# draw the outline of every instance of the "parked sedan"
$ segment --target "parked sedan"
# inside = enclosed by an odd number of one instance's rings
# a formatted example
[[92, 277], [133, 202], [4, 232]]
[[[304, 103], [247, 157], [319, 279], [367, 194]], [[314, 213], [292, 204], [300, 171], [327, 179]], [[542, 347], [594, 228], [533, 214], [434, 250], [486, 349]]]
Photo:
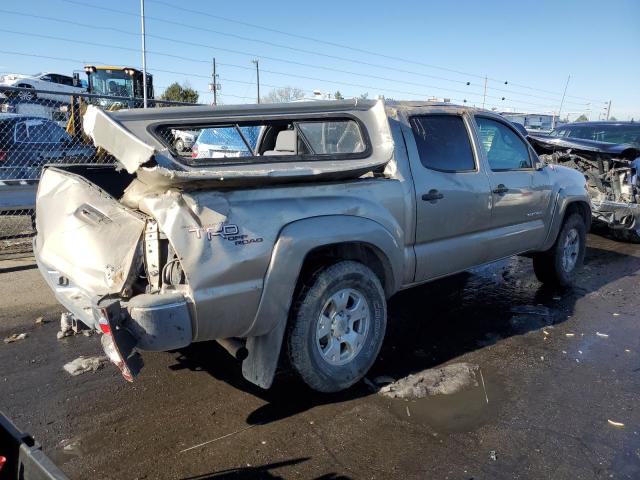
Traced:
[[75, 141], [65, 130], [56, 123], [47, 119], [31, 116], [8, 114], [0, 114], [0, 180], [37, 180], [40, 176], [42, 165], [50, 163], [76, 163], [91, 160], [95, 154], [95, 148]]
[[[34, 75], [8, 74], [0, 77], [0, 90], [4, 87], [21, 87], [29, 90], [16, 92], [10, 91], [4, 91], [5, 95], [15, 97], [22, 101], [29, 102], [39, 98], [63, 102], [68, 102], [70, 95], [82, 93], [86, 93], [86, 88], [79, 86], [74, 86], [73, 78], [69, 76], [54, 73], [42, 72]], [[33, 90], [43, 90], [57, 92], [61, 94], [45, 93], [39, 93]]]

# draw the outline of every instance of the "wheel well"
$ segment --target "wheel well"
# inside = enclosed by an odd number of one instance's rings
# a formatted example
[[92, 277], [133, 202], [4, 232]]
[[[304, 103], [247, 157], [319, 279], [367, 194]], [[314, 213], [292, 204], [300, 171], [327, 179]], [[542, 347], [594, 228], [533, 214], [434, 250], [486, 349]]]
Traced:
[[584, 221], [588, 231], [590, 227], [591, 223], [591, 210], [589, 206], [586, 202], [580, 201], [576, 201], [571, 203], [566, 207], [565, 212], [563, 219], [563, 224], [570, 215], [577, 213], [581, 215]]
[[363, 242], [348, 242], [321, 246], [310, 251], [305, 258], [300, 275], [300, 279], [307, 279], [321, 268], [334, 264], [340, 261], [347, 260], [357, 261], [365, 265], [373, 271], [380, 281], [387, 297], [390, 297], [393, 292], [393, 273], [389, 262], [385, 255], [376, 247], [370, 244]]

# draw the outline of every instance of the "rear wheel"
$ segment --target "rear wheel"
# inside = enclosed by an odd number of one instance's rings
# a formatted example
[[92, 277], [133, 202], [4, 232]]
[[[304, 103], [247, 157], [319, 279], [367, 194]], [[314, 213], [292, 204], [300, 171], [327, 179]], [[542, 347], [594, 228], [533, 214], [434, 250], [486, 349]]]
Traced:
[[586, 228], [583, 218], [578, 214], [572, 214], [565, 221], [553, 247], [547, 251], [536, 254], [533, 258], [534, 271], [538, 280], [546, 284], [564, 287], [570, 286], [574, 281], [577, 271], [582, 265], [586, 248]]
[[33, 90], [33, 86], [24, 84], [26, 85], [19, 85], [19, 87], [29, 89], [27, 90], [22, 90], [18, 92], [16, 96], [19, 100], [27, 102], [32, 101], [36, 99], [36, 94]]
[[315, 274], [302, 289], [293, 310], [288, 333], [288, 351], [290, 362], [305, 383], [315, 390], [323, 392], [335, 392], [348, 388], [363, 377], [375, 361], [382, 344], [386, 327], [386, 300], [380, 281], [372, 271], [362, 264], [352, 261], [343, 261], [325, 268]]

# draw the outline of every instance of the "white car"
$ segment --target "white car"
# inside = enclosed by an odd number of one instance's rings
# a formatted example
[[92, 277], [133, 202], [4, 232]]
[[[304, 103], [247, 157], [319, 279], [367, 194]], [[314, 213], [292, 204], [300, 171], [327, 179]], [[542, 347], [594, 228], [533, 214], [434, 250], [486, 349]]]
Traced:
[[199, 131], [193, 130], [187, 130], [171, 129], [171, 133], [174, 139], [173, 144], [177, 151], [180, 153], [191, 150], [199, 134]]
[[45, 99], [68, 103], [69, 101], [69, 96], [73, 94], [86, 93], [86, 89], [82, 86], [74, 86], [73, 81], [73, 77], [54, 73], [44, 72], [33, 75], [9, 74], [0, 77], [0, 91], [4, 86], [13, 87], [20, 87], [27, 88], [31, 90], [43, 90], [55, 92], [61, 92], [61, 94], [45, 93], [39, 93], [35, 91], [23, 91], [17, 92], [5, 91], [3, 92], [6, 96], [15, 98], [27, 102], [35, 100], [37, 98]]

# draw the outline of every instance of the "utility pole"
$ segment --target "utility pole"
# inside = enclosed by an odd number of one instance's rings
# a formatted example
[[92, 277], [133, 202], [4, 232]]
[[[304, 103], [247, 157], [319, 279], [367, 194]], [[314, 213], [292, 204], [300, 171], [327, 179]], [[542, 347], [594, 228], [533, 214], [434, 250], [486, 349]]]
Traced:
[[608, 121], [610, 116], [611, 102], [611, 100], [609, 100], [607, 108], [606, 120]]
[[217, 95], [218, 85], [217, 81], [216, 64], [216, 60], [214, 56], [213, 59], [213, 68], [212, 79], [212, 83], [211, 87], [213, 91], [213, 102], [214, 106], [217, 105]]
[[567, 89], [570, 79], [570, 75], [568, 75], [568, 76], [563, 93], [559, 109], [558, 114], [558, 120], [561, 121], [561, 114], [566, 93]]
[[253, 59], [252, 61], [256, 66], [256, 72], [257, 92], [257, 103], [260, 104], [260, 88], [259, 69], [259, 59]]
[[487, 76], [485, 76], [484, 83], [484, 87], [483, 100], [482, 109], [486, 108], [485, 107], [485, 105], [487, 86]]
[[147, 94], [147, 83], [146, 60], [146, 48], [145, 25], [144, 0], [140, 0], [141, 16], [141, 25], [142, 47], [142, 63], [143, 85], [143, 106], [146, 110], [148, 101]]

